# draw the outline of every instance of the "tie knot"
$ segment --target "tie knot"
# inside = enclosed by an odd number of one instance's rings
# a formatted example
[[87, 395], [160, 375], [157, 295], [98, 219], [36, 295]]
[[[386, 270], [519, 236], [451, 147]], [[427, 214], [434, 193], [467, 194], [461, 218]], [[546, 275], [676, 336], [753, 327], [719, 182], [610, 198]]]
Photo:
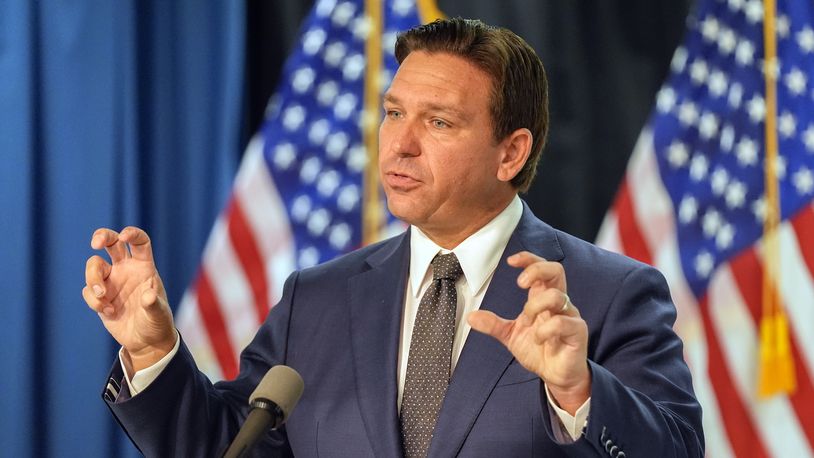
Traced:
[[457, 258], [454, 253], [449, 253], [447, 254], [438, 254], [433, 260], [431, 264], [433, 268], [433, 280], [448, 279], [455, 281], [464, 273]]

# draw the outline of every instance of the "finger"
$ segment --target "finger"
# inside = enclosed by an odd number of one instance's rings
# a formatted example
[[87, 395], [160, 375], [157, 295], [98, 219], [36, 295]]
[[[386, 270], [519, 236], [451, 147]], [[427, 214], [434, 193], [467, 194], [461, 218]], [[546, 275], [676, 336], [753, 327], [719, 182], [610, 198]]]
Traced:
[[477, 310], [472, 312], [468, 315], [467, 320], [471, 327], [475, 330], [493, 337], [504, 345], [507, 345], [510, 337], [514, 322], [513, 320], [507, 320], [500, 317], [490, 311], [482, 310]]
[[95, 296], [100, 298], [104, 296], [106, 292], [104, 283], [110, 274], [111, 270], [111, 266], [102, 258], [98, 255], [94, 255], [87, 260], [85, 275], [87, 285]]
[[104, 314], [109, 317], [114, 315], [114, 309], [112, 305], [95, 296], [95, 295], [90, 287], [86, 286], [82, 290], [82, 294], [85, 301], [90, 308], [98, 313]]
[[528, 300], [525, 305], [522, 313], [533, 320], [540, 314], [547, 311], [550, 315], [561, 314], [571, 314], [575, 308], [570, 306], [564, 307], [566, 301], [570, 302], [566, 294], [559, 290], [554, 288], [534, 288], [530, 291]]
[[584, 326], [584, 321], [578, 318], [562, 315], [558, 315], [546, 320], [539, 322], [535, 329], [535, 338], [538, 344], [557, 342], [558, 341], [567, 345], [578, 345], [580, 341], [579, 339], [582, 333]]
[[513, 267], [524, 268], [536, 262], [544, 262], [547, 260], [543, 258], [527, 251], [521, 251], [507, 258], [507, 263]]
[[522, 288], [529, 288], [535, 285], [543, 285], [549, 287], [557, 288], [564, 291], [566, 290], [565, 274], [563, 266], [557, 262], [552, 262], [544, 261], [542, 262], [536, 262], [526, 266], [518, 277], [517, 283]]
[[150, 238], [144, 230], [134, 226], [128, 226], [122, 230], [119, 238], [130, 245], [130, 251], [134, 259], [153, 262], [153, 258]]
[[124, 242], [120, 240], [118, 233], [110, 229], [104, 228], [100, 228], [95, 231], [92, 237], [91, 246], [96, 250], [104, 248], [110, 256], [112, 263], [116, 263], [127, 258], [129, 254]]

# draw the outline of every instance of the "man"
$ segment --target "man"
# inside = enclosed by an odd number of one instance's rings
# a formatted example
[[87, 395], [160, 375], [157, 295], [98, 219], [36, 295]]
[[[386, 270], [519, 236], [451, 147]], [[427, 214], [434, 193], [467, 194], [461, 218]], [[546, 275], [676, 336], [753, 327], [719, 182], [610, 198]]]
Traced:
[[92, 247], [108, 251], [113, 265], [94, 255], [88, 262], [83, 296], [122, 348], [105, 391], [105, 399], [119, 422], [145, 455], [209, 456], [222, 453], [246, 416], [248, 395], [271, 365], [287, 364], [303, 374], [306, 392], [284, 428], [266, 435], [256, 452], [270, 455], [325, 456], [703, 456], [701, 411], [693, 392], [680, 341], [671, 328], [676, 315], [663, 277], [650, 267], [604, 251], [543, 224], [517, 197], [533, 179], [547, 130], [547, 90], [543, 66], [531, 47], [513, 33], [468, 20], [450, 19], [415, 28], [399, 36], [395, 51], [401, 66], [384, 98], [385, 115], [380, 128], [379, 167], [390, 211], [412, 227], [404, 234], [288, 277], [282, 297], [241, 357], [241, 371], [236, 380], [212, 385], [199, 371], [175, 329], [163, 286], [154, 265], [148, 235], [132, 226], [119, 233], [102, 228], [93, 235]]

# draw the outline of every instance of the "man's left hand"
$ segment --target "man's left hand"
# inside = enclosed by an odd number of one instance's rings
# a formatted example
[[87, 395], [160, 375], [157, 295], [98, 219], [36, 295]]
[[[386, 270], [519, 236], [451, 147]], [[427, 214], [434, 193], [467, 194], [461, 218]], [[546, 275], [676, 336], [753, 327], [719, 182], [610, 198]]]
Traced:
[[548, 261], [528, 252], [524, 251], [511, 256], [507, 260], [509, 265], [523, 269], [517, 280], [519, 286], [528, 290], [528, 298], [521, 313], [513, 320], [502, 319], [490, 311], [480, 310], [471, 313], [467, 319], [473, 329], [491, 336], [507, 347], [521, 365], [540, 376], [561, 408], [573, 415], [580, 406], [591, 396], [591, 378], [587, 360], [588, 329], [578, 310], [568, 299], [565, 273], [561, 263]]

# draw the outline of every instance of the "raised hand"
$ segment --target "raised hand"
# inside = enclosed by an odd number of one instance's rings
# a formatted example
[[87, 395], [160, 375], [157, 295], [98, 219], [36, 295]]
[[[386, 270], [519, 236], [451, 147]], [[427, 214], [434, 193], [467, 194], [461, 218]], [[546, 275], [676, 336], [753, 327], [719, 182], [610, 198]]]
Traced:
[[97, 250], [104, 248], [110, 257], [111, 263], [107, 263], [102, 257], [95, 255], [88, 259], [86, 266], [86, 285], [82, 291], [83, 297], [90, 308], [97, 312], [107, 330], [125, 350], [123, 359], [130, 375], [157, 362], [173, 348], [176, 338], [174, 325], [163, 284], [154, 264], [149, 236], [140, 228], [128, 227], [119, 232], [104, 228], [95, 231], [91, 240], [91, 247]]
[[528, 290], [528, 298], [523, 310], [514, 320], [502, 319], [490, 311], [481, 310], [472, 312], [467, 319], [474, 330], [493, 336], [509, 349], [519, 363], [542, 378], [560, 407], [572, 414], [590, 397], [590, 372], [587, 361], [588, 329], [578, 310], [570, 301], [566, 293], [567, 289], [565, 273], [561, 264], [549, 261], [524, 251], [507, 258], [509, 265], [524, 269], [518, 278], [518, 286]]

